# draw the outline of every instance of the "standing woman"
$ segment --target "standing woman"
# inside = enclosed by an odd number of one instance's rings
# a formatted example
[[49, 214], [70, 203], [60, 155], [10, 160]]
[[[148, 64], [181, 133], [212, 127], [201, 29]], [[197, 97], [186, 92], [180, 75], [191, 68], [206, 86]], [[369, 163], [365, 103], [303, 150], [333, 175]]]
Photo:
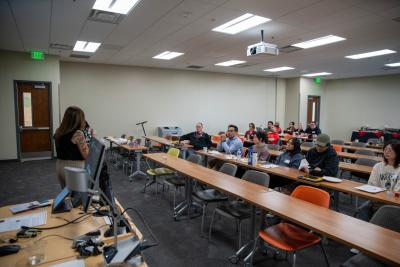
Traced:
[[65, 179], [64, 166], [83, 168], [84, 166], [84, 160], [88, 157], [89, 149], [83, 132], [86, 122], [84, 112], [79, 107], [73, 106], [69, 106], [65, 112], [60, 127], [56, 131], [54, 136], [57, 155], [56, 169], [59, 182], [63, 189], [65, 186]]

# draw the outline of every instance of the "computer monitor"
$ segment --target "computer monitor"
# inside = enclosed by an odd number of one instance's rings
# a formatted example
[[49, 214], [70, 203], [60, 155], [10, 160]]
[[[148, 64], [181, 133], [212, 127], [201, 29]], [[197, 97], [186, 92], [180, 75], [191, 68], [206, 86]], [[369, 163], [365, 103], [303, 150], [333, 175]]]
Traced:
[[[106, 188], [104, 188], [104, 182], [100, 180], [100, 175], [103, 167], [103, 163], [105, 154], [105, 147], [104, 143], [97, 138], [93, 137], [89, 145], [89, 152], [88, 157], [85, 161], [84, 169], [88, 172], [87, 173], [91, 180], [95, 182], [95, 183], [99, 183], [100, 187], [103, 191], [103, 192], [107, 192], [109, 190]], [[87, 212], [91, 201], [91, 197], [87, 194], [80, 194], [84, 211]], [[89, 183], [91, 189], [94, 189], [95, 184]]]

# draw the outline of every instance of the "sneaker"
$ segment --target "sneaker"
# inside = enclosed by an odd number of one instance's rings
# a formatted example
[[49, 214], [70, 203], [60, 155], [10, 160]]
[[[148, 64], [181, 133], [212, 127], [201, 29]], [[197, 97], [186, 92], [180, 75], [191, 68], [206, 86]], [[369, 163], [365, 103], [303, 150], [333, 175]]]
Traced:
[[349, 251], [354, 254], [358, 254], [359, 252], [359, 250], [354, 248], [353, 248]]

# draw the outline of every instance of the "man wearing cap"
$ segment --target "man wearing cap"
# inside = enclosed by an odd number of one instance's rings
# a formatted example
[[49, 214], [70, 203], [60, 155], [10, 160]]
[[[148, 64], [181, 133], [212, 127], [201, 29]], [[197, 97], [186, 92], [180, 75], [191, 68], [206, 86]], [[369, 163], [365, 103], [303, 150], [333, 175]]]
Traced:
[[306, 160], [310, 163], [308, 168], [302, 168], [303, 171], [312, 175], [319, 176], [331, 176], [336, 177], [338, 172], [339, 164], [339, 159], [336, 152], [330, 144], [330, 137], [326, 134], [320, 134], [317, 138], [315, 142], [316, 146], [309, 150], [306, 156]]

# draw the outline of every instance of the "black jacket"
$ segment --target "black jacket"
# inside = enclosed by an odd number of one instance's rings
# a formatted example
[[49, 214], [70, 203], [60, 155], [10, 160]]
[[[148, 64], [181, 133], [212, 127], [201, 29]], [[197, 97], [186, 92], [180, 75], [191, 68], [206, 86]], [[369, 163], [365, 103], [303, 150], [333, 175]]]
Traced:
[[316, 128], [312, 129], [310, 127], [306, 128], [305, 133], [310, 134], [320, 135], [321, 133], [321, 131], [319, 127], [317, 125]]
[[[331, 145], [324, 153], [318, 153], [315, 148], [310, 149], [305, 157], [310, 165], [310, 174], [317, 176], [329, 176], [336, 177], [338, 172], [339, 166], [339, 159], [336, 152]], [[317, 171], [313, 170], [318, 166], [322, 171]]]
[[203, 132], [201, 136], [196, 136], [196, 132], [192, 132], [181, 136], [179, 141], [188, 140], [189, 140], [191, 145], [193, 145], [194, 149], [197, 150], [201, 149], [204, 147], [211, 147], [212, 143], [211, 142], [211, 138], [208, 134]]

